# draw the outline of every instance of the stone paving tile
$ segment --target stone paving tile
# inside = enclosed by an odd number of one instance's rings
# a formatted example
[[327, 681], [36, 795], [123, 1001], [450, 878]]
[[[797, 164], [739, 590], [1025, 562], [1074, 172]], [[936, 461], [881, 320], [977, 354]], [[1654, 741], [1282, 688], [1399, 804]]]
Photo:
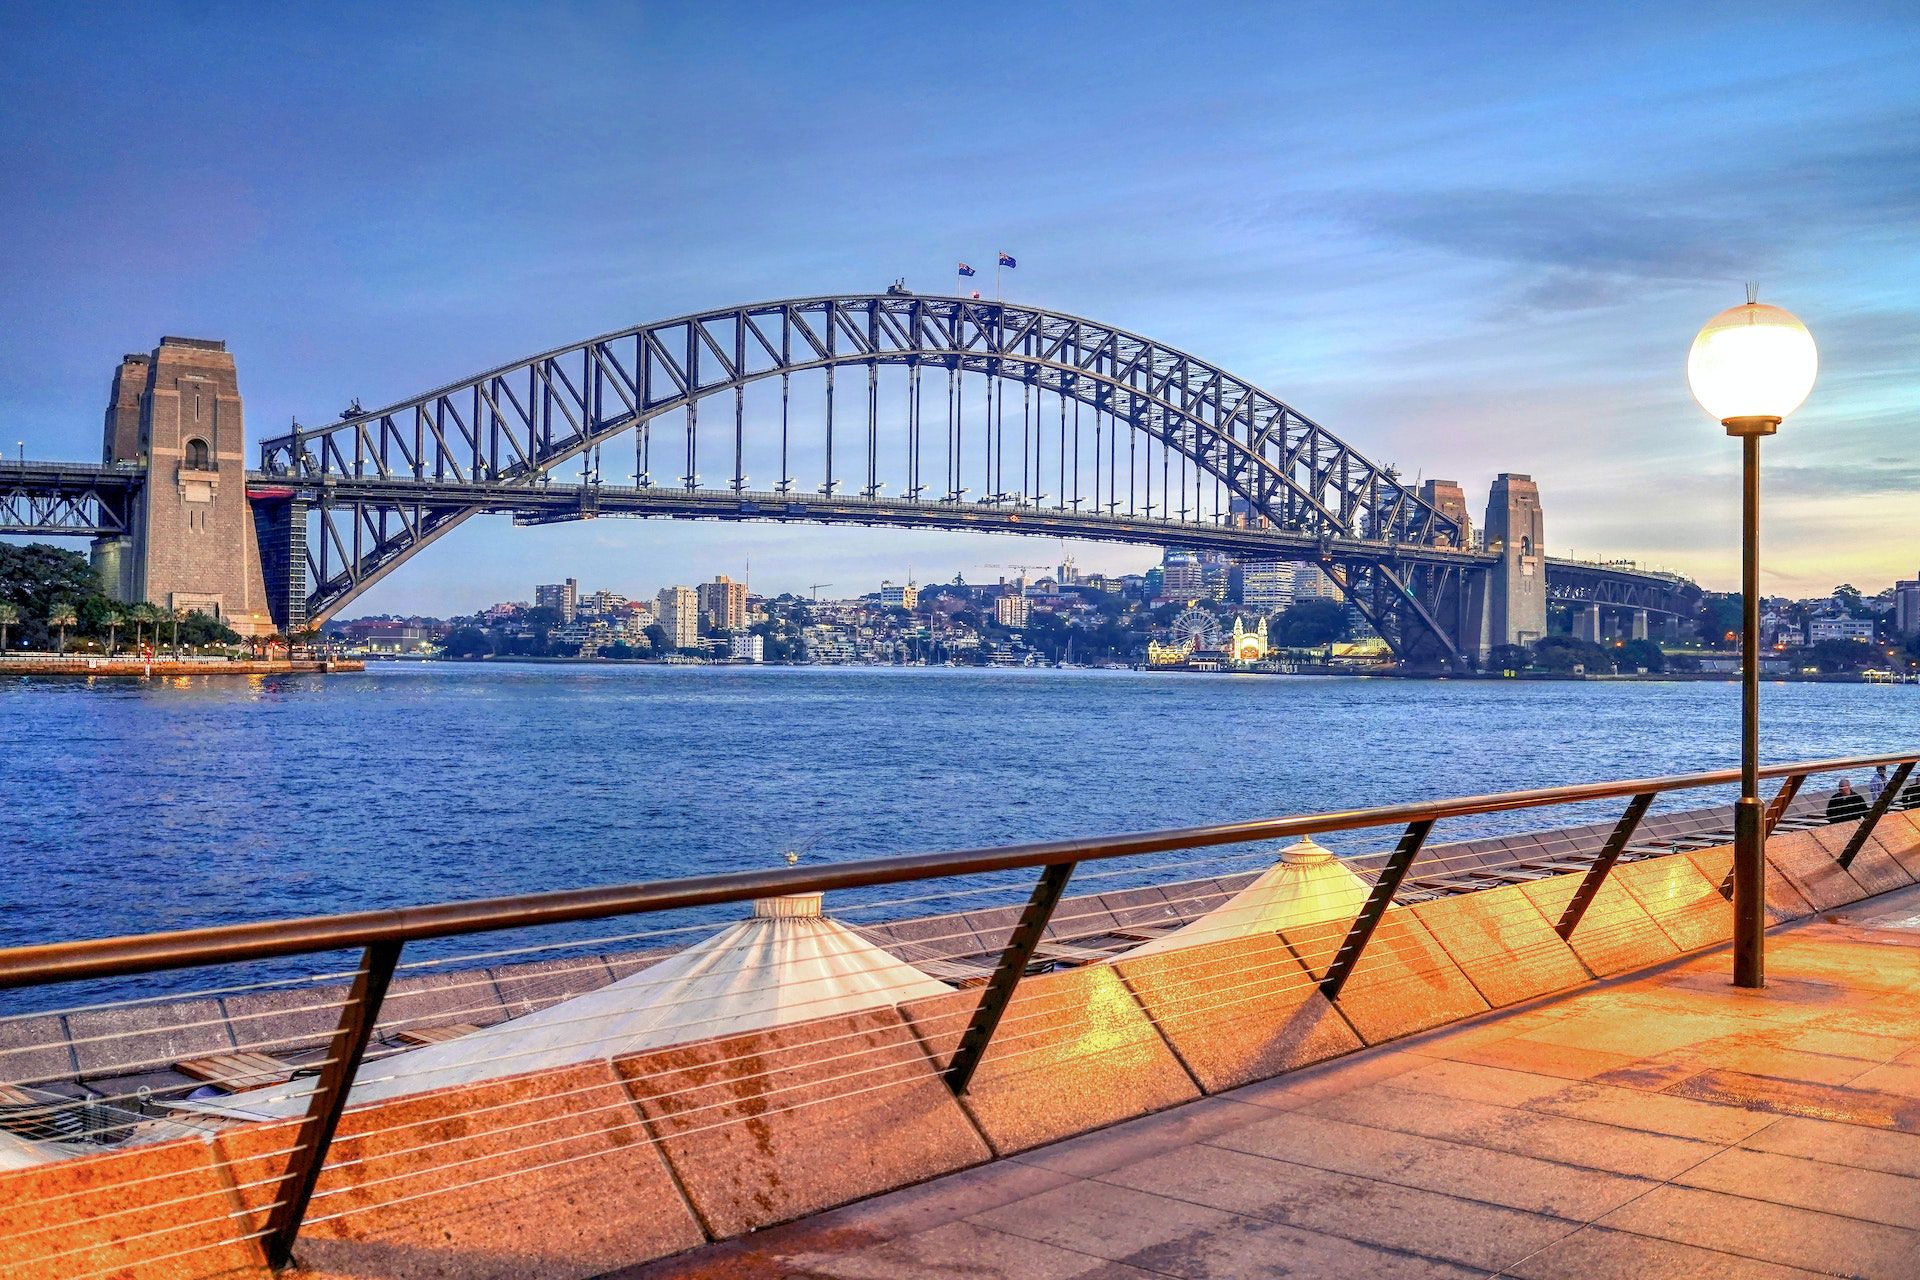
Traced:
[[796, 1255], [786, 1260], [781, 1276], [830, 1277], [834, 1280], [896, 1280], [908, 1276], [933, 1280], [1144, 1280], [1162, 1273], [1142, 1270], [1110, 1259], [1006, 1233], [970, 1222], [954, 1222], [931, 1230], [854, 1251]]
[[1539, 1248], [1572, 1228], [1565, 1220], [1432, 1192], [1313, 1168], [1296, 1163], [1212, 1147], [1187, 1147], [1107, 1173], [1089, 1194], [1098, 1195], [1101, 1186], [1125, 1186], [1188, 1203], [1241, 1213], [1385, 1248], [1402, 1250], [1466, 1266], [1493, 1270]]
[[1435, 1063], [1395, 1077], [1395, 1087], [1458, 1099], [1519, 1108], [1650, 1133], [1725, 1145], [1742, 1139], [1770, 1122], [1771, 1116], [1753, 1114], [1736, 1107], [1588, 1083], [1570, 1083], [1562, 1079], [1469, 1063]]
[[1808, 1280], [1824, 1274], [1628, 1233], [1588, 1227], [1511, 1266], [1505, 1274], [1525, 1280]]
[[1584, 1220], [1600, 1216], [1657, 1185], [1651, 1181], [1465, 1143], [1361, 1125], [1295, 1111], [1210, 1139], [1209, 1145], [1371, 1179], [1557, 1217]]
[[1920, 1099], [1920, 1063], [1897, 1062], [1875, 1066], [1856, 1077], [1852, 1083], [1858, 1087], [1899, 1094], [1909, 1098]]
[[1798, 1116], [1783, 1116], [1742, 1141], [1745, 1148], [1813, 1159], [1829, 1163], [1920, 1178], [1920, 1136]]
[[1753, 1150], [1730, 1149], [1683, 1173], [1676, 1181], [1681, 1184], [1910, 1229], [1920, 1229], [1920, 1180], [1896, 1174], [1857, 1169], [1813, 1159]]
[[1417, 1041], [1408, 1041], [1396, 1046], [1397, 1052], [1359, 1055], [1323, 1064], [1238, 1088], [1220, 1096], [1239, 1102], [1283, 1110], [1295, 1109], [1318, 1099], [1337, 1095], [1418, 1068], [1425, 1060], [1417, 1055]]
[[1586, 1120], [1453, 1097], [1444, 1105], [1436, 1105], [1434, 1095], [1388, 1083], [1308, 1107], [1307, 1112], [1334, 1119], [1625, 1175], [1661, 1179], [1670, 1177], [1715, 1154], [1720, 1145]]
[[1751, 1110], [1840, 1121], [1920, 1135], [1920, 1102], [1900, 1095], [1872, 1090], [1783, 1080], [1728, 1071], [1706, 1071], [1678, 1083], [1674, 1089], [1685, 1096], [1739, 1106]]
[[1202, 1100], [1170, 1111], [1141, 1118], [1011, 1157], [1011, 1162], [1030, 1165], [1074, 1177], [1090, 1177], [1181, 1144], [1202, 1141], [1211, 1136], [1266, 1119], [1273, 1111], [1224, 1096]]
[[1851, 1276], [1907, 1280], [1920, 1273], [1920, 1234], [1899, 1228], [1695, 1188], [1664, 1185], [1601, 1220], [1600, 1225], [1788, 1265]]
[[1455, 1060], [1469, 1062], [1573, 1080], [1586, 1079], [1630, 1067], [1637, 1061], [1625, 1054], [1544, 1042], [1525, 1037], [1512, 1037], [1445, 1055]]

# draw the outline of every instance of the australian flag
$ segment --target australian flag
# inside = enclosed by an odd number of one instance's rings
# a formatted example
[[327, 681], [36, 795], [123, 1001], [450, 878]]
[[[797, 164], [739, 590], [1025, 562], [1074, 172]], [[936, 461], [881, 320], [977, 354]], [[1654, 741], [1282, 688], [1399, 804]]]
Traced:
[[998, 253], [998, 265], [1003, 268], [1013, 268], [1017, 267], [1017, 263], [1014, 257], [1004, 252]]
[[957, 265], [957, 272], [960, 277], [971, 277], [976, 274], [975, 269], [963, 262]]

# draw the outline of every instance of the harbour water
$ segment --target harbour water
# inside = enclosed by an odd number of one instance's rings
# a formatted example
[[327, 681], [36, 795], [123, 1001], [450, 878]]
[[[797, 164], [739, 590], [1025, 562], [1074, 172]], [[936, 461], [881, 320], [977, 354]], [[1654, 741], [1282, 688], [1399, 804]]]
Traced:
[[[0, 860], [10, 869], [0, 946], [779, 865], [784, 850], [833, 859], [1158, 827], [1726, 766], [1734, 762], [1737, 686], [1719, 683], [1431, 681], [1159, 675], [1103, 671], [376, 664], [364, 674], [165, 682], [28, 680], [0, 684]], [[1770, 760], [1859, 754], [1911, 746], [1920, 694], [1910, 687], [1777, 684], [1763, 690]], [[1434, 839], [1484, 833], [1484, 822]]]

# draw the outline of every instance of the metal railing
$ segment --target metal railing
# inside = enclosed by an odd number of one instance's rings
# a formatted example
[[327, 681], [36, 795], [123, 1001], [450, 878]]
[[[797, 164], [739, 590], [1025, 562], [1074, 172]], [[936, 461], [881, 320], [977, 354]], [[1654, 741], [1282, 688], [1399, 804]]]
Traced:
[[[1736, 784], [1741, 774], [1731, 770], [1613, 781], [1174, 829], [693, 877], [635, 884], [0, 949], [0, 990], [97, 980], [353, 949], [360, 953], [282, 1175], [277, 1173], [261, 1238], [271, 1264], [287, 1264], [369, 1046], [406, 944], [742, 902], [776, 895], [807, 894], [1038, 869], [1038, 879], [1011, 927], [941, 1075], [954, 1093], [965, 1093], [999, 1028], [1022, 978], [1033, 966], [1071, 878], [1084, 864], [1358, 830], [1401, 828], [1397, 842], [1373, 864], [1373, 883], [1355, 919], [1327, 936], [1338, 939], [1315, 983], [1328, 999], [1337, 1001], [1419, 859], [1436, 824], [1443, 820], [1620, 799], [1628, 802], [1552, 927], [1562, 940], [1571, 939], [1658, 796]], [[1850, 866], [1883, 816], [1905, 794], [1920, 751], [1809, 761], [1763, 767], [1760, 777], [1782, 781], [1765, 815], [1771, 833], [1810, 776], [1890, 766], [1894, 771], [1835, 860]]]

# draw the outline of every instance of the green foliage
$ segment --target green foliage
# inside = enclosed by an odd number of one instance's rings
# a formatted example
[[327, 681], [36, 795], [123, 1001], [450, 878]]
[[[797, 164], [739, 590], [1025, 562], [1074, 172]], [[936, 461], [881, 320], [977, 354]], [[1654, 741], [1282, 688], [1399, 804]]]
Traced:
[[1845, 639], [1824, 639], [1812, 645], [1807, 652], [1822, 672], [1833, 673], [1853, 671], [1871, 665], [1876, 651], [1864, 641]]
[[1695, 617], [1695, 624], [1702, 642], [1711, 647], [1717, 647], [1737, 642], [1742, 628], [1743, 597], [1739, 592], [1724, 595], [1710, 594], [1703, 597]]
[[237, 645], [241, 639], [238, 633], [214, 616], [202, 611], [191, 611], [180, 623], [179, 636], [180, 644], [196, 648], [217, 645]]
[[452, 632], [443, 644], [446, 657], [458, 659], [475, 659], [489, 657], [494, 651], [493, 641], [483, 630], [471, 627], [463, 627]]
[[1616, 660], [1620, 668], [1625, 671], [1643, 669], [1652, 675], [1664, 672], [1666, 664], [1665, 655], [1658, 644], [1648, 639], [1634, 639], [1628, 641], [1615, 651]]
[[1570, 636], [1552, 635], [1535, 642], [1533, 649], [1533, 665], [1547, 671], [1569, 673], [1577, 666], [1589, 674], [1604, 674], [1613, 671], [1614, 653], [1592, 642]]
[[1270, 640], [1277, 646], [1287, 648], [1318, 648], [1344, 638], [1348, 632], [1346, 608], [1340, 602], [1328, 600], [1308, 600], [1297, 602], [1282, 612], [1269, 629]]
[[1531, 665], [1532, 656], [1524, 646], [1507, 644], [1493, 647], [1489, 653], [1486, 666], [1489, 671], [1524, 671]]
[[652, 652], [657, 656], [663, 656], [673, 651], [672, 640], [664, 627], [657, 622], [648, 626], [645, 630]]

